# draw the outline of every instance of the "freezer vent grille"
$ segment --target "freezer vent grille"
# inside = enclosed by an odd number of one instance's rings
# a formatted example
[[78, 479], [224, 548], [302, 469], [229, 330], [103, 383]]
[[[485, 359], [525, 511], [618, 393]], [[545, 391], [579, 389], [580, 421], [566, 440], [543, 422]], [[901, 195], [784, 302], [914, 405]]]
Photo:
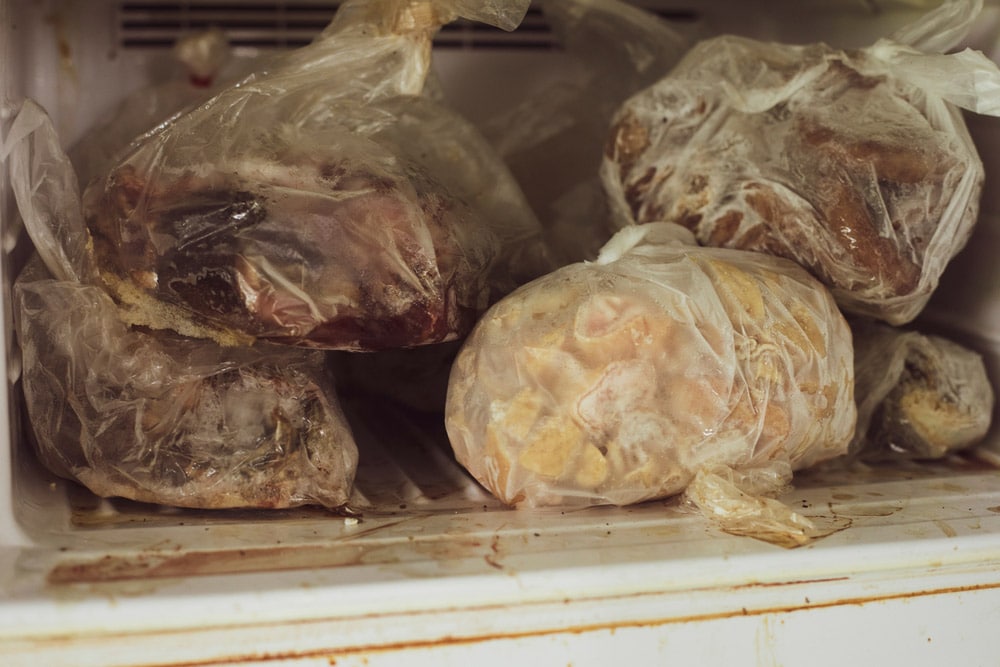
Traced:
[[[296, 2], [255, 0], [173, 1], [150, 0], [143, 2], [120, 2], [118, 14], [119, 45], [127, 49], [170, 48], [181, 35], [215, 26], [225, 32], [233, 46], [260, 48], [292, 48], [306, 45], [327, 25], [341, 2], [300, 0]], [[483, 48], [548, 49], [554, 47], [554, 37], [540, 10], [533, 6], [516, 31], [509, 32], [474, 22], [458, 21], [444, 27], [436, 38], [435, 46], [453, 48]], [[657, 10], [660, 15], [673, 19], [695, 19], [694, 11], [672, 10]]]

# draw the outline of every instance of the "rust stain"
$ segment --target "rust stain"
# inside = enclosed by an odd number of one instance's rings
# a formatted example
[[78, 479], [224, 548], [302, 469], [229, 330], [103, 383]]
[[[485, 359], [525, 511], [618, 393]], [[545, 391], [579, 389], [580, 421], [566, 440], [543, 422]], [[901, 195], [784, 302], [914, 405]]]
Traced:
[[381, 531], [389, 527], [401, 524], [409, 520], [409, 518], [404, 518], [399, 520], [385, 523], [381, 523], [375, 526], [363, 530], [353, 531], [340, 538], [341, 542], [354, 540], [360, 537], [365, 537]]
[[[216, 575], [224, 574], [311, 569], [356, 565], [369, 562], [366, 557], [383, 549], [391, 549], [391, 545], [370, 545], [354, 544], [357, 538], [368, 536], [408, 520], [403, 519], [344, 534], [335, 544], [294, 545], [284, 546], [183, 551], [181, 546], [164, 539], [140, 552], [120, 555], [107, 554], [99, 558], [83, 560], [65, 560], [51, 569], [46, 580], [49, 585], [80, 583], [100, 583], [144, 579]], [[370, 562], [393, 562], [385, 552]]]
[[969, 491], [966, 487], [950, 482], [943, 482], [934, 485], [934, 487], [943, 491], [947, 491], [961, 493], [966, 493]]
[[502, 570], [504, 569], [503, 565], [497, 560], [500, 554], [499, 545], [499, 535], [494, 535], [491, 541], [490, 547], [491, 553], [484, 555], [485, 562], [495, 569]]
[[[663, 626], [675, 624], [719, 620], [739, 616], [762, 616], [774, 614], [784, 614], [838, 606], [859, 605], [903, 599], [913, 599], [929, 595], [943, 595], [996, 589], [1000, 588], [1000, 583], [950, 587], [926, 591], [859, 598], [846, 598], [842, 600], [811, 604], [750, 610], [743, 608], [731, 611], [674, 618], [643, 621], [639, 620], [614, 623], [583, 625], [570, 628], [527, 631], [502, 634], [491, 634], [462, 637], [447, 637], [437, 640], [402, 642], [393, 644], [356, 647], [329, 652], [317, 652], [312, 655], [325, 655], [330, 658], [418, 649], [431, 649], [452, 645], [466, 645], [489, 641], [526, 639], [561, 634], [579, 634], [628, 628], [642, 628]], [[788, 583], [808, 583], [809, 580]], [[819, 579], [813, 581], [831, 581], [836, 579], [825, 580]]]
[[319, 546], [313, 547], [290, 546], [279, 547], [162, 553], [146, 552], [124, 556], [107, 555], [95, 560], [59, 563], [48, 573], [47, 583], [51, 585], [115, 582], [140, 579], [198, 576], [318, 568], [361, 564], [366, 553], [362, 548], [334, 549]]
[[50, 14], [45, 17], [46, 22], [51, 25], [55, 33], [56, 47], [59, 57], [59, 61], [62, 68], [74, 81], [77, 79], [77, 72], [74, 63], [74, 55], [67, 32], [65, 17], [59, 12]]
[[794, 580], [774, 582], [755, 582], [729, 587], [735, 591], [746, 588], [756, 588], [777, 587], [794, 585], [826, 583], [837, 581], [843, 581], [851, 579], [847, 575], [843, 576], [823, 578]]
[[[460, 646], [500, 640], [516, 640], [565, 634], [582, 634], [632, 628], [652, 628], [680, 623], [705, 622], [740, 616], [761, 616], [792, 613], [839, 606], [860, 605], [897, 600], [915, 599], [931, 595], [948, 595], [1000, 589], [1000, 582], [985, 584], [941, 588], [931, 590], [878, 596], [847, 598], [820, 603], [752, 609], [743, 607], [730, 611], [670, 618], [581, 625], [567, 628], [550, 628], [507, 633], [487, 633], [465, 636], [446, 636], [438, 639], [418, 640], [377, 645], [354, 646], [348, 648], [260, 654], [222, 655], [205, 660], [169, 663], [170, 667], [206, 667], [224, 662], [228, 664], [275, 662], [308, 659], [324, 659], [331, 665], [344, 658], [355, 657], [365, 660], [369, 655], [424, 649], [431, 650], [449, 646]], [[510, 611], [510, 607], [501, 605], [494, 607], [476, 607], [474, 611]], [[639, 593], [624, 597], [631, 598], [645, 597], [656, 593]], [[187, 630], [175, 630], [159, 633], [184, 635]], [[322, 622], [328, 619], [311, 619], [300, 623]], [[391, 618], [391, 614], [372, 616]], [[810, 580], [786, 583], [808, 583]], [[422, 613], [433, 614], [438, 612], [428, 611]], [[250, 623], [242, 628], [254, 627]], [[452, 609], [441, 612], [459, 611]]]
[[72, 50], [68, 42], [64, 36], [60, 36], [58, 39], [58, 50], [61, 58], [68, 63], [72, 60]]

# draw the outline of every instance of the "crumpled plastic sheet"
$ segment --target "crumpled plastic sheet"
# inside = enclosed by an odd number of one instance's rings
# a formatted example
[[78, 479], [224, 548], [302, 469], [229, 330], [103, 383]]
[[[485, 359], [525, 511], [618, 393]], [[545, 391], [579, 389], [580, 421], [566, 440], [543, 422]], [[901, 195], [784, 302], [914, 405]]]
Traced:
[[808, 517], [776, 497], [789, 490], [792, 472], [787, 462], [774, 461], [761, 466], [737, 470], [726, 466], [699, 470], [683, 492], [683, 501], [698, 510], [722, 531], [739, 536], [746, 536], [786, 548], [797, 548], [848, 527], [850, 522], [842, 518], [823, 516]]

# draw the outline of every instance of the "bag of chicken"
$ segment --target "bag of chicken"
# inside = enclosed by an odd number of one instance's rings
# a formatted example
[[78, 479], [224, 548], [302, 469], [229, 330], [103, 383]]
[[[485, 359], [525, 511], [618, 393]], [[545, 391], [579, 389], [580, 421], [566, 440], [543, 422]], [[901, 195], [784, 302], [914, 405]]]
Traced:
[[447, 395], [446, 428], [456, 456], [474, 477], [501, 500], [515, 506], [627, 504], [679, 494], [695, 482], [700, 493], [719, 480], [720, 471], [772, 470], [776, 493], [788, 481], [790, 471], [845, 453], [855, 426], [851, 332], [826, 289], [793, 262], [758, 253], [698, 247], [683, 227], [662, 223], [626, 228], [605, 245], [596, 262], [568, 265], [522, 287], [491, 308], [466, 340], [453, 367]]
[[527, 0], [480, 3], [467, 0], [352, 0], [341, 5], [331, 24], [313, 43], [272, 60], [268, 66], [143, 138], [84, 194], [85, 214], [101, 279], [134, 323], [233, 344], [262, 340], [320, 348], [363, 351], [417, 346], [460, 338], [492, 300], [548, 269], [538, 223], [507, 169], [476, 130], [445, 105], [422, 93], [429, 69], [433, 36], [442, 25], [460, 16], [514, 29], [527, 8]]
[[829, 287], [843, 309], [898, 325], [912, 320], [926, 304], [948, 262], [965, 244], [977, 219], [984, 169], [962, 118], [963, 110], [1000, 115], [1000, 70], [983, 54], [969, 50], [946, 54], [969, 34], [981, 9], [982, 0], [949, 0], [920, 20], [867, 48], [847, 52], [823, 44], [793, 45], [763, 42], [736, 36], [722, 36], [698, 43], [665, 78], [627, 100], [616, 114], [606, 146], [602, 177], [620, 225], [669, 220], [692, 229], [701, 244], [766, 252], [796, 260]]

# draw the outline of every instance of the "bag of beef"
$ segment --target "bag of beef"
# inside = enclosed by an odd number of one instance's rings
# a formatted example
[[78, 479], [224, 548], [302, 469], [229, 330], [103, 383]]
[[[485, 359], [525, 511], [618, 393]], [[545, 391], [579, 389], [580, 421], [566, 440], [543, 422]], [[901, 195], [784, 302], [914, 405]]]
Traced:
[[479, 3], [462, 0], [353, 0], [342, 4], [330, 26], [310, 45], [273, 59], [268, 66], [144, 137], [84, 194], [85, 214], [101, 279], [134, 323], [233, 344], [262, 340], [330, 349], [365, 351], [416, 346], [461, 338], [489, 303], [519, 283], [548, 269], [539, 225], [515, 182], [478, 132], [443, 104], [422, 93], [429, 69], [433, 34], [457, 16], [514, 28], [527, 8], [527, 0]]
[[55, 474], [79, 481], [97, 495], [192, 508], [283, 508], [306, 504], [340, 507], [349, 500], [358, 459], [357, 448], [325, 366], [322, 352], [261, 344], [251, 347], [223, 347], [210, 340], [186, 339], [176, 334], [127, 327], [111, 297], [100, 286], [87, 247], [79, 196], [72, 167], [45, 113], [29, 101], [17, 115], [0, 154], [9, 158], [12, 188], [27, 232], [38, 250], [14, 285], [13, 311], [21, 357], [21, 385], [38, 457]]

